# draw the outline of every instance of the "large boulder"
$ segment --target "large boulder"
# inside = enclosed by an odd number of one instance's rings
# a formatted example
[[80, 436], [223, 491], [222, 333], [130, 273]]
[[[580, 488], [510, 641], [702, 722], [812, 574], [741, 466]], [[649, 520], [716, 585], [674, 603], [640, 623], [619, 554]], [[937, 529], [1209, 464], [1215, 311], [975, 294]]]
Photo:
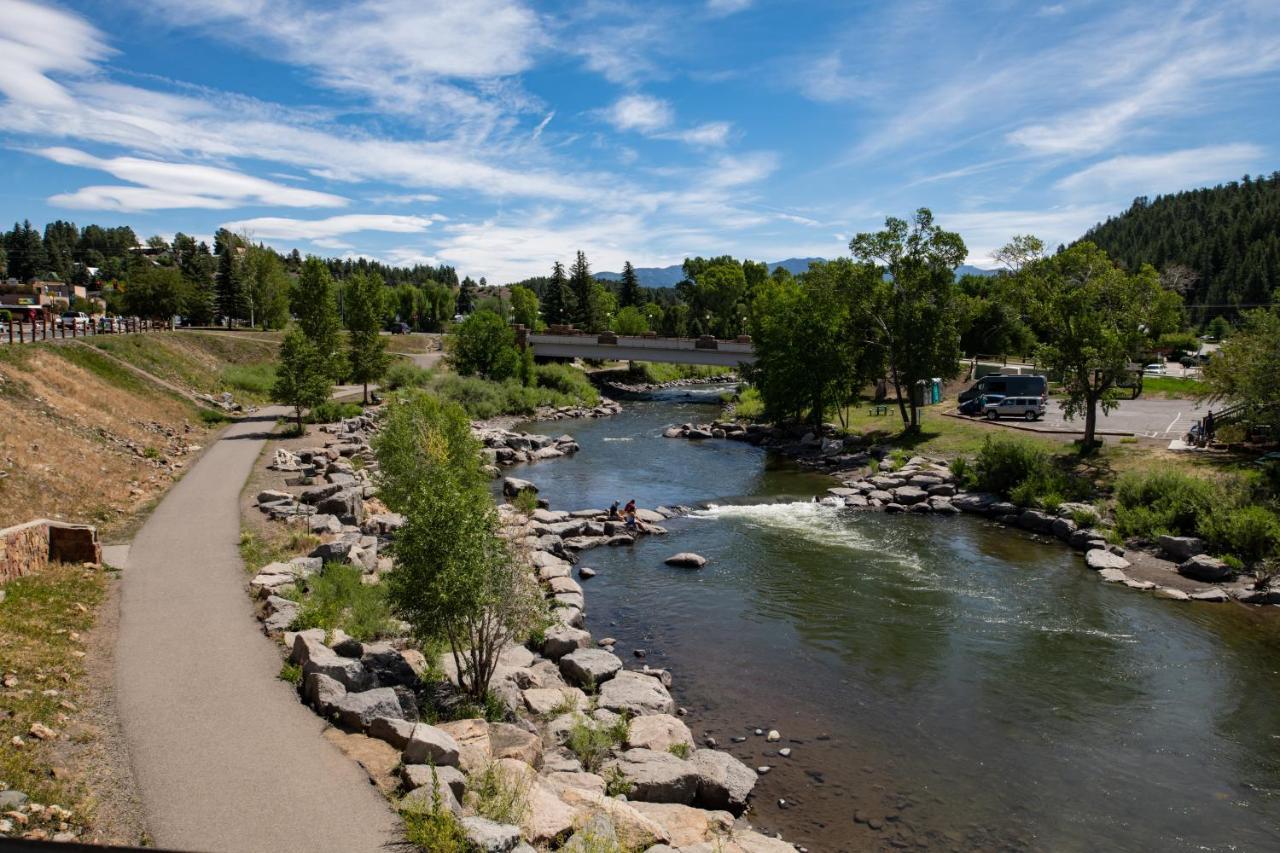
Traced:
[[599, 685], [613, 678], [622, 668], [622, 661], [616, 656], [601, 649], [579, 648], [561, 658], [559, 663], [561, 671], [569, 682], [578, 686]]
[[520, 823], [524, 837], [535, 845], [548, 846], [570, 834], [575, 824], [576, 814], [574, 808], [561, 800], [554, 788], [538, 776], [536, 770], [527, 763], [511, 758], [498, 758], [494, 764], [494, 768], [509, 789], [523, 791], [525, 795], [525, 808]]
[[669, 834], [660, 824], [637, 811], [631, 803], [610, 797], [594, 791], [577, 788], [565, 787], [560, 792], [561, 799], [587, 820], [602, 817], [612, 826], [620, 846], [626, 850], [646, 850], [656, 844], [662, 844], [671, 840]]
[[492, 755], [494, 759], [516, 759], [536, 769], [542, 767], [542, 739], [537, 735], [519, 726], [507, 723], [496, 722], [489, 725], [489, 735]]
[[666, 565], [685, 568], [701, 568], [707, 564], [707, 559], [695, 553], [687, 552], [684, 552], [673, 555], [665, 560]]
[[712, 749], [700, 749], [695, 752], [690, 762], [697, 771], [699, 778], [696, 801], [702, 807], [712, 809], [722, 809], [739, 816], [745, 808], [747, 800], [758, 779], [756, 772], [728, 753]]
[[1017, 520], [1018, 525], [1024, 529], [1040, 533], [1052, 533], [1056, 517], [1044, 511], [1032, 509], [1027, 509], [1022, 511]]
[[1085, 559], [1088, 568], [1099, 571], [1110, 569], [1115, 570], [1123, 570], [1131, 565], [1128, 560], [1105, 549], [1094, 549], [1086, 552]]
[[1201, 538], [1186, 536], [1171, 536], [1165, 535], [1158, 537], [1157, 543], [1160, 549], [1169, 559], [1180, 563], [1184, 562], [1195, 556], [1205, 553], [1207, 544]]
[[371, 737], [381, 739], [399, 750], [403, 750], [413, 733], [416, 724], [410, 720], [390, 717], [377, 717], [369, 723], [367, 734]]
[[429, 812], [434, 811], [437, 799], [443, 807], [458, 817], [462, 817], [463, 810], [455, 794], [445, 780], [437, 775], [435, 778], [428, 777], [426, 782], [421, 786], [413, 789], [402, 798], [400, 807], [418, 811]]
[[627, 712], [634, 716], [658, 714], [672, 714], [675, 709], [675, 703], [659, 678], [635, 672], [623, 671], [607, 682], [600, 688], [598, 700], [599, 707], [618, 713]]
[[404, 713], [399, 698], [392, 688], [376, 688], [371, 690], [356, 692], [349, 692], [334, 704], [334, 711], [342, 725], [352, 730], [363, 731], [377, 718], [402, 718]]
[[516, 849], [521, 844], [521, 832], [520, 827], [498, 823], [483, 817], [471, 816], [461, 819], [462, 829], [472, 848], [480, 853], [507, 853]]
[[1222, 560], [1203, 554], [1197, 554], [1187, 559], [1178, 566], [1179, 574], [1192, 579], [1207, 582], [1218, 582], [1229, 579], [1232, 574], [1231, 568]]
[[559, 624], [547, 630], [542, 647], [542, 653], [547, 659], [558, 660], [568, 654], [582, 648], [588, 648], [591, 644], [591, 636], [589, 632], [567, 625]]
[[523, 697], [526, 707], [534, 714], [540, 716], [546, 716], [563, 710], [567, 707], [573, 710], [581, 710], [587, 707], [588, 699], [583, 691], [575, 687], [562, 687], [558, 688], [531, 688], [523, 691]]
[[734, 824], [734, 816], [725, 811], [700, 809], [680, 804], [636, 801], [632, 805], [637, 811], [662, 826], [670, 837], [670, 844], [679, 850], [703, 842], [713, 842], [728, 835]]
[[692, 763], [666, 751], [634, 748], [625, 751], [605, 766], [606, 772], [619, 772], [631, 786], [629, 797], [634, 800], [667, 803], [692, 803], [698, 793], [699, 771]]
[[655, 714], [644, 716], [637, 716], [630, 720], [625, 744], [629, 748], [638, 748], [659, 751], [669, 751], [672, 746], [683, 744], [692, 750], [694, 743], [690, 730], [679, 718], [666, 714]]
[[916, 486], [908, 485], [893, 488], [893, 493], [895, 502], [904, 506], [908, 506], [920, 503], [924, 501], [928, 498], [928, 493], [923, 489]]
[[346, 689], [341, 683], [329, 676], [318, 672], [311, 672], [304, 677], [303, 692], [305, 701], [321, 716], [328, 717], [332, 714], [337, 704], [346, 694]]
[[457, 766], [460, 761], [460, 745], [447, 731], [425, 723], [418, 723], [414, 728], [403, 749], [402, 761], [406, 764], [434, 764], [438, 766]]
[[466, 776], [458, 768], [449, 766], [436, 766], [428, 764], [402, 764], [400, 771], [404, 786], [406, 790], [413, 790], [432, 783], [433, 778], [448, 786], [456, 798], [460, 801], [464, 795], [467, 781]]
[[524, 492], [531, 492], [535, 494], [538, 492], [538, 488], [530, 481], [512, 477], [505, 477], [502, 486], [503, 495], [509, 498], [514, 498]]
[[302, 668], [304, 674], [319, 673], [327, 675], [340, 683], [349, 691], [359, 692], [373, 686], [373, 679], [360, 661], [340, 656], [318, 639], [304, 632], [299, 632], [294, 638], [292, 659]]
[[482, 719], [466, 719], [442, 723], [435, 727], [450, 736], [456, 744], [459, 752], [458, 766], [468, 774], [483, 770], [491, 761], [491, 748], [488, 723]]

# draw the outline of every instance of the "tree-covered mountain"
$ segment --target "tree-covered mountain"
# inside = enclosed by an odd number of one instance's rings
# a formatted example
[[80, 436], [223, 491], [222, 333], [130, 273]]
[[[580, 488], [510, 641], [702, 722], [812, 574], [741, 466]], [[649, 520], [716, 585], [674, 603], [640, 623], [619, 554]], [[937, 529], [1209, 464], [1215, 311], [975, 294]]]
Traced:
[[1138, 197], [1127, 211], [1090, 229], [1081, 239], [1093, 241], [1119, 262], [1133, 270], [1147, 262], [1160, 271], [1166, 285], [1183, 293], [1187, 305], [1196, 306], [1191, 315], [1199, 323], [1221, 314], [1234, 317], [1240, 307], [1270, 302], [1280, 284], [1280, 171], [1268, 177], [1244, 178], [1238, 182], [1151, 198]]
[[[653, 288], [673, 287], [686, 277], [683, 264], [657, 268], [634, 268], [640, 286]], [[778, 267], [785, 268], [794, 275], [807, 271], [811, 263], [823, 260], [822, 258], [789, 258], [784, 260], [769, 263], [768, 267], [770, 274]], [[595, 278], [605, 281], [620, 281], [623, 276], [619, 272], [596, 272]]]

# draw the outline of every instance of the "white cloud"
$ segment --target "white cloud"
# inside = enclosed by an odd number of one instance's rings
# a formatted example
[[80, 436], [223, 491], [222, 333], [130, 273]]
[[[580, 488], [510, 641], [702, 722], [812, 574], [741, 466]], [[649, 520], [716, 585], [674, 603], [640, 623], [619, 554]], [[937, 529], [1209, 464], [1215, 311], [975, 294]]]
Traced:
[[374, 203], [393, 204], [430, 203], [437, 202], [441, 200], [439, 196], [429, 193], [409, 193], [407, 194], [384, 194], [371, 197], [369, 200]]
[[426, 230], [433, 222], [429, 217], [379, 214], [347, 214], [316, 220], [307, 220], [282, 217], [262, 217], [224, 223], [222, 227], [237, 233], [248, 233], [252, 238], [281, 239], [303, 239], [308, 240], [331, 239], [339, 236], [368, 231], [396, 233], [418, 233]]
[[1153, 195], [1231, 179], [1262, 165], [1266, 152], [1257, 145], [1240, 143], [1199, 147], [1158, 154], [1117, 156], [1095, 164], [1061, 179], [1055, 184], [1056, 188], [1074, 193], [1119, 195], [1123, 193]]
[[733, 125], [727, 122], [718, 121], [703, 124], [689, 129], [661, 135], [665, 138], [673, 138], [696, 146], [711, 147], [717, 147], [725, 145]]
[[605, 111], [605, 118], [616, 128], [621, 131], [637, 131], [643, 133], [651, 133], [663, 130], [674, 122], [674, 112], [669, 103], [654, 97], [643, 95], [628, 95], [621, 98]]
[[801, 92], [810, 99], [819, 102], [834, 102], [852, 99], [864, 94], [868, 87], [865, 81], [845, 70], [843, 61], [839, 52], [834, 52], [802, 65], [796, 77]]
[[706, 4], [708, 11], [715, 15], [725, 15], [732, 14], [744, 10], [752, 5], [753, 0], [707, 0]]
[[83, 20], [55, 9], [20, 0], [0, 0], [0, 91], [14, 102], [36, 107], [57, 108], [68, 106], [72, 100], [66, 89], [47, 75], [52, 71], [75, 75], [84, 75], [93, 72], [95, 61], [104, 57], [110, 52], [96, 29]]
[[230, 170], [197, 164], [168, 162], [132, 157], [99, 158], [73, 148], [53, 147], [33, 152], [60, 164], [100, 170], [141, 187], [91, 186], [74, 193], [55, 195], [50, 202], [68, 207], [119, 210], [196, 207], [201, 208], [227, 208], [247, 204], [275, 205], [293, 207], [328, 207], [345, 205], [347, 200], [340, 196], [292, 187]]
[[540, 137], [547, 126], [555, 116], [555, 110], [548, 112], [535, 128], [532, 134], [532, 139], [536, 141]]
[[1040, 210], [1001, 210], [940, 213], [935, 217], [938, 224], [947, 229], [960, 232], [968, 249], [968, 262], [982, 266], [992, 266], [994, 252], [1008, 243], [1009, 239], [1016, 234], [1033, 234], [1040, 237], [1051, 247], [1078, 239], [1086, 230], [1115, 212], [1115, 207], [1105, 204], [1095, 205], [1072, 205]]

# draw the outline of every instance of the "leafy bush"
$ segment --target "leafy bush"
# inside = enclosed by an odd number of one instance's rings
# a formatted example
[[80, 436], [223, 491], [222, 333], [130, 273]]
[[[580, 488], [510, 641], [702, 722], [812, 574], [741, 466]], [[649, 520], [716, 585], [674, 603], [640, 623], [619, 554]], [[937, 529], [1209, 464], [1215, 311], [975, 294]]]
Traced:
[[1248, 566], [1256, 565], [1276, 553], [1280, 545], [1280, 517], [1267, 508], [1257, 505], [1245, 505], [1234, 507], [1213, 509], [1201, 526], [1200, 532], [1217, 551], [1236, 555]]
[[364, 585], [360, 568], [337, 563], [327, 563], [321, 571], [306, 580], [309, 593], [302, 602], [295, 625], [298, 630], [318, 627], [327, 630], [341, 629], [357, 640], [371, 640], [389, 633], [391, 615], [384, 588], [378, 585]]
[[209, 409], [201, 408], [198, 413], [201, 421], [205, 424], [211, 426], [222, 424], [230, 421], [231, 419], [226, 413], [220, 410]]
[[690, 756], [691, 752], [691, 747], [687, 742], [672, 743], [668, 748], [668, 752], [681, 759], [687, 760]]
[[419, 367], [411, 362], [401, 360], [395, 362], [387, 369], [382, 381], [382, 387], [388, 390], [396, 390], [402, 388], [419, 388], [427, 385], [432, 375], [430, 371]]
[[566, 364], [554, 363], [536, 366], [536, 385], [574, 398], [586, 405], [596, 405], [599, 401], [599, 393], [583, 371]]
[[1223, 500], [1221, 492], [1213, 482], [1171, 469], [1160, 469], [1155, 471], [1126, 473], [1117, 480], [1115, 491], [1116, 504], [1116, 526], [1121, 535], [1128, 537], [1154, 538], [1161, 535], [1195, 535], [1215, 505]]
[[306, 419], [309, 423], [324, 424], [337, 422], [341, 420], [358, 416], [363, 412], [362, 406], [355, 403], [343, 403], [332, 401], [327, 401], [311, 408]]
[[[635, 785], [627, 779], [621, 768], [614, 766], [605, 773], [606, 787], [606, 796], [615, 797], [619, 796], [626, 797], [631, 795]], [[688, 756], [679, 756], [683, 758]]]
[[468, 781], [467, 798], [476, 814], [502, 824], [520, 824], [528, 807], [528, 786], [510, 778], [501, 772], [496, 764], [490, 763], [481, 772], [472, 774]]
[[1071, 515], [1072, 519], [1079, 528], [1091, 528], [1097, 525], [1100, 519], [1098, 515], [1095, 511], [1088, 509], [1075, 509]]
[[619, 720], [609, 725], [585, 717], [580, 714], [575, 717], [566, 740], [566, 746], [579, 760], [588, 772], [597, 772], [610, 750], [624, 742], [627, 734], [627, 718], [620, 715]]
[[747, 420], [758, 420], [764, 416], [764, 404], [758, 390], [754, 387], [745, 387], [739, 392], [737, 401], [734, 410], [735, 417]]
[[450, 362], [461, 375], [477, 375], [483, 378], [502, 380], [515, 376], [519, 368], [519, 354], [516, 346], [514, 330], [496, 313], [487, 309], [481, 309], [471, 314], [461, 323], [456, 326], [446, 342]]
[[966, 457], [958, 457], [950, 462], [949, 468], [956, 479], [957, 484], [964, 489], [970, 489], [976, 487], [977, 483], [977, 475], [970, 460]]
[[528, 517], [538, 509], [538, 499], [536, 493], [530, 490], [523, 490], [518, 493], [513, 502], [515, 508]]
[[406, 840], [419, 849], [433, 853], [472, 853], [473, 847], [456, 817], [444, 804], [437, 777], [433, 790], [433, 800], [430, 806], [423, 804], [401, 809], [401, 816], [404, 823]]
[[469, 417], [475, 419], [485, 419], [505, 414], [527, 415], [534, 413], [539, 406], [574, 406], [593, 402], [543, 386], [527, 387], [512, 379], [500, 382], [453, 374], [441, 374], [433, 380], [431, 390], [445, 400], [457, 403], [463, 407]]
[[1068, 500], [1085, 496], [1088, 487], [1086, 482], [1067, 471], [1044, 449], [1029, 442], [1012, 438], [988, 436], [972, 463], [961, 466], [964, 476], [981, 490], [998, 494], [1024, 506], [1039, 506], [1052, 511]]

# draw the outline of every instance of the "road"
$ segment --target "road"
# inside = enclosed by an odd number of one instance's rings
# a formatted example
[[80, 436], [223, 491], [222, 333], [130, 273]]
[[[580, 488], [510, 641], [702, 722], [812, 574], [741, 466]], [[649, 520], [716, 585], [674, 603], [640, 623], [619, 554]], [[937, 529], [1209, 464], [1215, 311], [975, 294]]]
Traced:
[[[1186, 433], [1192, 423], [1206, 415], [1209, 407], [1197, 405], [1195, 401], [1183, 399], [1151, 399], [1141, 398], [1121, 401], [1118, 408], [1105, 416], [1099, 409], [1098, 418], [1098, 431], [1104, 434], [1135, 435], [1148, 438], [1169, 439], [1179, 438]], [[1083, 432], [1083, 417], [1068, 421], [1063, 413], [1061, 400], [1050, 399], [1045, 416], [1037, 422], [1009, 421], [1004, 422], [1037, 431]]]
[[131, 545], [123, 578], [116, 669], [117, 705], [143, 801], [147, 825], [157, 847], [179, 850], [238, 851], [376, 851], [400, 838], [397, 819], [358, 766], [320, 735], [325, 723], [299, 702], [291, 686], [277, 678], [282, 662], [276, 645], [261, 633], [245, 590], [246, 574], [236, 549], [240, 530], [239, 495], [272, 425], [285, 409], [271, 408], [229, 427], [158, 506]]

